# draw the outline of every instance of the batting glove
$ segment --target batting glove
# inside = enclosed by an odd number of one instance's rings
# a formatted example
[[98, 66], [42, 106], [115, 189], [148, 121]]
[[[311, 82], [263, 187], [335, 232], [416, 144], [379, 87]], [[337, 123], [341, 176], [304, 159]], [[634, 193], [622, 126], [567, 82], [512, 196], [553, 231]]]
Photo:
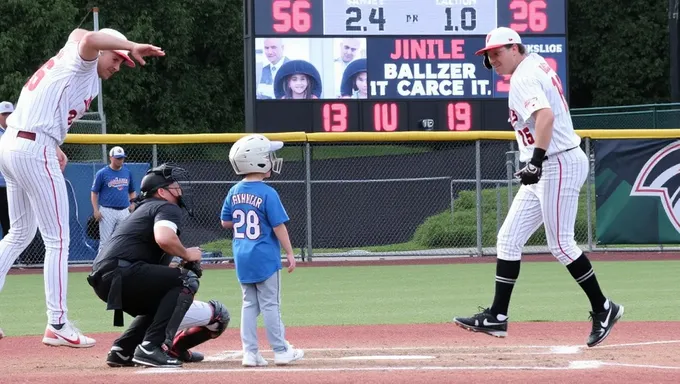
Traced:
[[542, 173], [542, 163], [546, 157], [545, 155], [546, 151], [540, 148], [535, 148], [531, 161], [523, 168], [514, 174], [520, 180], [523, 185], [530, 185], [538, 183], [541, 177]]

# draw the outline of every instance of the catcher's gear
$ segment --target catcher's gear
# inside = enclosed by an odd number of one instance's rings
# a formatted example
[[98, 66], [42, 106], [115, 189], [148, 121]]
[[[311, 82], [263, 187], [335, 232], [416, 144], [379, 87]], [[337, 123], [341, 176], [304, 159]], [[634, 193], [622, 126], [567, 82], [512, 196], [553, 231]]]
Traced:
[[87, 224], [86, 230], [87, 236], [92, 239], [95, 240], [100, 240], [99, 223], [94, 216], [90, 216], [87, 221], [86, 226]]
[[277, 158], [274, 152], [283, 147], [283, 142], [279, 141], [271, 141], [264, 136], [259, 134], [252, 134], [243, 137], [233, 144], [229, 153], [229, 159], [232, 166], [237, 175], [244, 175], [252, 173], [266, 173], [270, 171], [278, 174], [281, 171], [283, 159]]
[[165, 188], [176, 182], [180, 185], [181, 193], [178, 199], [178, 205], [186, 209], [190, 216], [193, 216], [193, 197], [189, 180], [188, 172], [183, 168], [171, 163], [165, 163], [157, 167], [150, 169], [142, 179], [140, 186], [140, 195], [136, 200], [141, 202], [145, 199], [153, 196], [158, 189]]
[[230, 320], [230, 316], [225, 306], [220, 302], [212, 299], [209, 303], [213, 309], [213, 314], [208, 325], [192, 327], [178, 332], [173, 341], [173, 344], [168, 353], [185, 361], [190, 362], [200, 361], [202, 356], [195, 352], [190, 352], [189, 349], [194, 347], [207, 341], [219, 337], [226, 329]]
[[200, 261], [192, 261], [188, 262], [185, 262], [182, 267], [183, 268], [187, 270], [192, 271], [200, 278], [201, 277], [203, 272]]

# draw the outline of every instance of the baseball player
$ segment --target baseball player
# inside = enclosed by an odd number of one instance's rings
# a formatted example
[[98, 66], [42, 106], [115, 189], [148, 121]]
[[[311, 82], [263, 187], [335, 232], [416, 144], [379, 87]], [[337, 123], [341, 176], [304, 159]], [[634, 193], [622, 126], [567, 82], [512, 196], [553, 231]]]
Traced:
[[10, 234], [0, 241], [0, 290], [4, 284], [6, 275], [14, 261], [30, 243], [39, 227], [46, 248], [44, 272], [48, 323], [42, 342], [50, 346], [93, 347], [95, 339], [87, 337], [70, 323], [67, 317], [67, 267], [69, 247], [69, 207], [63, 171], [68, 159], [60, 148], [72, 123], [86, 112], [92, 99], [99, 93], [99, 78], [108, 79], [118, 71], [123, 63], [132, 68], [135, 64], [128, 53], [144, 66], [144, 56], [165, 56], [160, 47], [128, 41], [120, 32], [110, 29], [92, 32], [76, 28], [59, 53], [50, 59], [29, 78], [22, 90], [14, 112], [7, 119], [8, 128], [0, 140], [0, 169], [7, 182], [10, 222]]
[[91, 190], [91, 202], [93, 209], [93, 216], [99, 223], [100, 238], [99, 247], [99, 253], [105, 247], [117, 225], [128, 217], [134, 206], [131, 202], [136, 196], [134, 184], [131, 171], [124, 165], [125, 153], [122, 147], [116, 146], [109, 151], [110, 164], [102, 168], [96, 173]]
[[274, 352], [274, 364], [285, 365], [302, 358], [304, 354], [303, 350], [293, 348], [285, 339], [285, 330], [280, 311], [281, 279], [280, 275], [281, 263], [281, 246], [286, 252], [289, 273], [295, 269], [295, 261], [292, 247], [285, 224], [289, 219], [277, 192], [262, 180], [271, 176], [271, 172], [280, 173], [283, 159], [277, 159], [274, 152], [282, 148], [283, 143], [279, 141], [269, 141], [264, 135], [248, 135], [238, 140], [232, 147], [229, 154], [229, 159], [233, 168], [237, 175], [244, 175], [244, 179], [232, 187], [225, 198], [221, 214], [221, 225], [226, 229], [233, 229], [233, 251], [237, 277], [241, 285], [243, 296], [241, 330], [243, 353], [242, 365], [248, 367], [265, 366], [269, 364], [258, 351], [257, 318], [262, 314], [269, 342]]
[[486, 46], [476, 53], [484, 56], [483, 61], [486, 68], [493, 69], [500, 75], [511, 75], [509, 96], [510, 122], [515, 131], [521, 159], [527, 165], [516, 173], [522, 184], [512, 204], [497, 237], [497, 259], [494, 301], [490, 307], [468, 318], [456, 317], [453, 322], [466, 329], [501, 337], [507, 336], [508, 309], [512, 291], [519, 275], [522, 248], [531, 235], [543, 224], [551, 253], [562, 263], [587, 295], [591, 305], [592, 329], [586, 343], [590, 347], [599, 344], [607, 337], [624, 312], [624, 308], [605, 297], [599, 285], [590, 261], [573, 240], [579, 193], [588, 173], [590, 161], [580, 147], [580, 138], [574, 131], [570, 114], [559, 77], [540, 55], [527, 53], [519, 35], [510, 28], [501, 27], [491, 31], [486, 38]]

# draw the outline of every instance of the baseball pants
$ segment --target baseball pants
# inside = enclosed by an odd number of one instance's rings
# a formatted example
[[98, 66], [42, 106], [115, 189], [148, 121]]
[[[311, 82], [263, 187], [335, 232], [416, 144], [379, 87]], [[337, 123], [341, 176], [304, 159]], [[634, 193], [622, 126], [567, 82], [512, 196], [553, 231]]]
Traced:
[[280, 307], [281, 297], [280, 299], [281, 283], [280, 271], [278, 271], [267, 279], [259, 283], [245, 284], [241, 284], [243, 295], [241, 326], [240, 329], [243, 347], [243, 351], [257, 353], [258, 349], [257, 326], [257, 319], [260, 313], [262, 313], [267, 337], [270, 345], [275, 352], [283, 352], [287, 350], [285, 339], [285, 328], [281, 319]]
[[6, 178], [10, 226], [10, 233], [0, 241], [0, 291], [4, 285], [5, 278], [11, 266], [24, 249], [30, 244], [39, 227], [46, 250], [44, 265], [44, 286], [46, 298], [48, 323], [59, 324], [67, 321], [67, 272], [70, 236], [69, 227], [69, 206], [65, 180], [58, 163], [56, 151], [57, 142], [49, 136], [37, 133], [35, 141], [17, 137], [17, 131], [9, 128], [0, 139], [0, 170]]
[[506, 218], [499, 232], [497, 240], [497, 251], [499, 260], [520, 261], [523, 247], [533, 233], [543, 224], [550, 252], [564, 265], [568, 265], [582, 254], [582, 250], [577, 246], [574, 236], [574, 228], [577, 212], [579, 194], [588, 174], [589, 168], [589, 160], [583, 151], [579, 147], [550, 156], [543, 164], [541, 180], [536, 184], [521, 186], [513, 201]]
[[111, 238], [117, 225], [131, 214], [127, 208], [119, 210], [106, 207], [100, 207], [100, 210], [102, 217], [99, 223], [100, 237], [98, 252], [101, 252]]

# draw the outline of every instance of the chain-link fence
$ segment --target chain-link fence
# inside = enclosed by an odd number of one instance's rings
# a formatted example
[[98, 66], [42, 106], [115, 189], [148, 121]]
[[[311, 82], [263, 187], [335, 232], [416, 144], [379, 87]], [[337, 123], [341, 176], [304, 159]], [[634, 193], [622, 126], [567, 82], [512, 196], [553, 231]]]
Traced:
[[[332, 143], [290, 142], [277, 154], [284, 159], [283, 173], [267, 181], [276, 188], [291, 219], [288, 225], [295, 253], [306, 259], [311, 257], [418, 256], [485, 255], [495, 253], [496, 236], [519, 185], [513, 175], [520, 165], [515, 143], [509, 139], [472, 141], [364, 143]], [[195, 207], [195, 217], [188, 217], [182, 235], [185, 246], [200, 246], [206, 251], [205, 258], [223, 262], [231, 257], [231, 232], [220, 227], [220, 210], [228, 189], [240, 179], [233, 171], [228, 161], [229, 143], [175, 144], [112, 144], [65, 144], [63, 148], [70, 160], [65, 172], [69, 197], [71, 238], [69, 259], [71, 263], [90, 263], [98, 251], [98, 240], [88, 237], [87, 222], [93, 211], [90, 201], [90, 188], [96, 172], [108, 164], [102, 160], [102, 145], [106, 152], [115, 145], [123, 146], [127, 155], [126, 164], [131, 169], [137, 191], [142, 176], [150, 167], [166, 162], [174, 162], [189, 170]], [[595, 198], [591, 177], [581, 193], [576, 229], [577, 242], [585, 249], [594, 249]], [[38, 241], [23, 253], [17, 264], [42, 264], [45, 249]], [[545, 235], [541, 228], [528, 242], [526, 252], [548, 252]], [[585, 140], [582, 146], [590, 156], [589, 140]]]

